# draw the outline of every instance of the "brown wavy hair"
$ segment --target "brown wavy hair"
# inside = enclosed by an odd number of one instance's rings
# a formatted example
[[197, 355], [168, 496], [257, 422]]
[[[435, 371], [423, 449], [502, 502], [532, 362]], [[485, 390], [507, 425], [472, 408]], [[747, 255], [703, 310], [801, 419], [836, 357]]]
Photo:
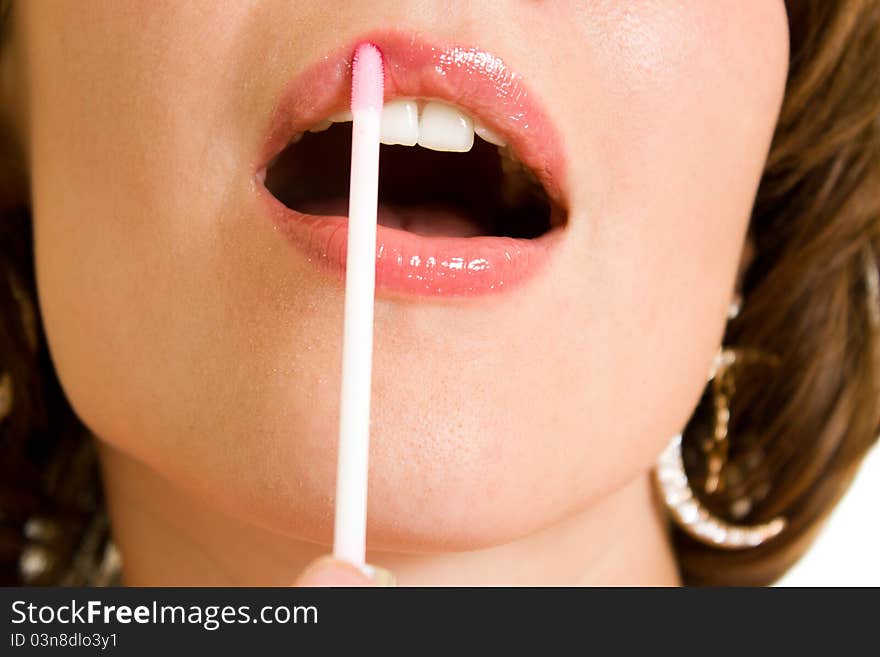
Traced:
[[[773, 355], [775, 367], [736, 371], [736, 391], [731, 403], [730, 446], [721, 489], [701, 500], [716, 514], [732, 522], [755, 523], [783, 514], [789, 521], [782, 535], [756, 548], [728, 552], [702, 545], [675, 530], [674, 543], [685, 584], [765, 584], [774, 581], [804, 552], [831, 509], [846, 490], [878, 431], [878, 352], [866, 263], [874, 266], [880, 243], [880, 3], [876, 0], [790, 0], [787, 4], [791, 40], [789, 74], [781, 113], [754, 206], [749, 235], [753, 255], [742, 278], [743, 311], [728, 326], [725, 343]], [[10, 133], [0, 136], [0, 374], [12, 378], [13, 410], [0, 424], [0, 584], [77, 584], [101, 581], [100, 564], [109, 538], [92, 441], [66, 401], [52, 367], [38, 319], [25, 170]], [[709, 425], [700, 409], [712, 405], [704, 400], [685, 432], [683, 450], [693, 489], [700, 491], [707, 472], [702, 447]], [[9, 2], [0, 1], [3, 19], [9, 15]]]

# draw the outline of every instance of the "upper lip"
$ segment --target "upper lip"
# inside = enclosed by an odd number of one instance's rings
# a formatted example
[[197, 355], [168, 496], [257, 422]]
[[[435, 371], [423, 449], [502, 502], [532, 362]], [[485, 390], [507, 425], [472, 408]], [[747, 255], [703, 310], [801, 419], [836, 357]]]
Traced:
[[[552, 202], [559, 208], [568, 208], [565, 180], [565, 159], [561, 141], [555, 128], [540, 103], [518, 74], [511, 70], [501, 58], [475, 47], [429, 44], [415, 37], [396, 32], [367, 34], [356, 42], [371, 41], [382, 51], [385, 67], [385, 102], [400, 97], [436, 98], [456, 105], [505, 139], [520, 161], [533, 171]], [[273, 115], [268, 135], [256, 160], [256, 173], [261, 176], [273, 159], [290, 143], [291, 139], [332, 114], [349, 108], [351, 60], [355, 42], [332, 52], [298, 76], [282, 93]]]

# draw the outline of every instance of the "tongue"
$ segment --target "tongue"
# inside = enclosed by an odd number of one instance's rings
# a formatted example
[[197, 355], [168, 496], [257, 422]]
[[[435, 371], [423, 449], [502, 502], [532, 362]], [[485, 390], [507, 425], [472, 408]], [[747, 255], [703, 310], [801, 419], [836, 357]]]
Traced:
[[386, 204], [380, 204], [378, 211], [378, 223], [384, 226], [402, 229], [423, 236], [438, 236], [471, 237], [481, 234], [478, 225], [461, 211], [454, 208], [439, 206], [397, 206]]
[[[398, 205], [379, 203], [377, 218], [379, 224], [386, 227], [402, 229], [423, 236], [473, 237], [482, 234], [478, 225], [460, 210], [453, 207], [429, 204], [425, 205]], [[347, 201], [343, 199], [333, 199], [299, 203], [297, 207], [299, 211], [318, 215], [343, 216], [347, 214]]]

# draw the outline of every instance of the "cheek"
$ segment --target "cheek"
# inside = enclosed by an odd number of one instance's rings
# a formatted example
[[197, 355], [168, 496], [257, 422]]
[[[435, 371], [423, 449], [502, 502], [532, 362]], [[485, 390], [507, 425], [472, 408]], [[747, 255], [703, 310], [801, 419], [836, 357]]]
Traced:
[[[682, 428], [703, 388], [712, 356], [720, 341], [755, 194], [762, 173], [782, 99], [787, 71], [787, 23], [783, 2], [622, 2], [592, 3], [580, 22], [565, 23], [570, 31], [559, 41], [580, 46], [558, 54], [560, 60], [579, 61], [583, 82], [576, 102], [556, 105], [566, 125], [579, 126], [569, 138], [579, 156], [571, 160], [571, 178], [578, 192], [573, 205], [581, 220], [573, 222], [569, 264], [570, 295], [579, 301], [563, 331], [570, 354], [580, 355], [566, 367], [570, 378], [582, 382], [581, 410], [571, 415], [586, 421], [581, 439], [603, 463], [615, 463], [607, 474], [592, 467], [598, 487], [648, 467], [667, 439]], [[560, 100], [573, 93], [570, 81], [562, 80], [556, 95]]]

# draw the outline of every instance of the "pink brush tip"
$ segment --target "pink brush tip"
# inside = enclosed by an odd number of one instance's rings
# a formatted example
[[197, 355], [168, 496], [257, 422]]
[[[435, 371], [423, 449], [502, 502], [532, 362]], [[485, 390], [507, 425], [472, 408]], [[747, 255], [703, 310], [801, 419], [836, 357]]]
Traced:
[[356, 48], [352, 66], [352, 83], [351, 106], [352, 111], [365, 110], [381, 110], [383, 105], [384, 87], [384, 72], [382, 56], [378, 48], [372, 43], [363, 43]]

